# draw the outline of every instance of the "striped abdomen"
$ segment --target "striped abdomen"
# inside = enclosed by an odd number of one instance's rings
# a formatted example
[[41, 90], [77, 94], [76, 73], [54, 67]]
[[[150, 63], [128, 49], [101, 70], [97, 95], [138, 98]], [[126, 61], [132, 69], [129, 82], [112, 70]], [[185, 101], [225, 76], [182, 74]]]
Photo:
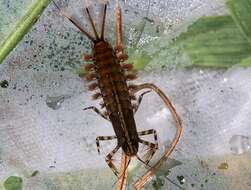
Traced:
[[122, 147], [123, 151], [128, 155], [132, 156], [137, 154], [138, 148], [138, 140], [139, 140], [136, 128], [134, 117], [133, 107], [131, 102], [131, 98], [128, 86], [126, 82], [128, 78], [132, 77], [132, 75], [125, 75], [125, 69], [121, 65], [115, 51], [110, 44], [104, 41], [100, 41], [94, 44], [93, 52], [94, 62], [94, 73], [89, 74], [90, 78], [95, 77], [97, 80], [97, 82], [90, 85], [91, 89], [95, 87], [99, 88], [100, 92], [94, 95], [94, 98], [102, 97], [104, 102], [104, 106], [106, 109], [109, 118], [112, 123], [113, 127], [119, 143]]

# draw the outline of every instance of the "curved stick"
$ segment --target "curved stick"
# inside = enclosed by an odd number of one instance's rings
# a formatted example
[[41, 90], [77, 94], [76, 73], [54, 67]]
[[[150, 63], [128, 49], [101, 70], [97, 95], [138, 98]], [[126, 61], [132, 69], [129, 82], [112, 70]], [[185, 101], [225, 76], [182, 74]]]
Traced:
[[168, 98], [158, 87], [153, 84], [149, 83], [145, 83], [143, 84], [134, 86], [133, 90], [135, 93], [145, 88], [150, 89], [156, 92], [160, 97], [169, 109], [175, 121], [177, 130], [174, 138], [172, 142], [170, 147], [166, 150], [164, 154], [155, 165], [151, 168], [138, 180], [134, 183], [134, 189], [138, 190], [142, 188], [147, 182], [155, 173], [155, 172], [161, 165], [164, 161], [166, 161], [169, 156], [173, 151], [177, 144], [180, 138], [182, 131], [182, 123], [180, 118], [176, 112], [176, 111], [170, 100]]

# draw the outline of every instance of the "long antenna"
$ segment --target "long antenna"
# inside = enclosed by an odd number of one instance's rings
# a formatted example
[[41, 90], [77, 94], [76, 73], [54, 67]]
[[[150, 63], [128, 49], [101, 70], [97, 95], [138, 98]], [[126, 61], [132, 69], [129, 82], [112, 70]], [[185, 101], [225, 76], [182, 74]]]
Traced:
[[96, 28], [92, 18], [90, 14], [90, 12], [88, 8], [86, 8], [87, 16], [88, 14], [89, 20], [90, 22], [96, 38], [98, 41], [99, 37], [98, 34], [96, 30]]
[[53, 0], [52, 1], [55, 6], [60, 12], [64, 17], [65, 17], [72, 23], [83, 33], [92, 41], [94, 42], [96, 41], [94, 37], [90, 36], [92, 35], [90, 34], [82, 28], [76, 19], [76, 18], [73, 17], [70, 13], [65, 10], [66, 11], [62, 11], [55, 1]]
[[107, 8], [107, 4], [105, 4], [104, 7], [104, 11], [103, 15], [104, 13], [103, 18], [101, 32], [101, 38], [103, 41], [104, 37], [104, 30], [105, 26], [106, 14]]

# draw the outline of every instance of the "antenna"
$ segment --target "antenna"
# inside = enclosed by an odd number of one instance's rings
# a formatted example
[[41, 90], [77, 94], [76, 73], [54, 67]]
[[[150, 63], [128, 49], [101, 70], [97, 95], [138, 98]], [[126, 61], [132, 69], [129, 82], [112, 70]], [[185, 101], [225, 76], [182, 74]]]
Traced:
[[66, 8], [63, 12], [54, 0], [52, 0], [52, 1], [55, 6], [60, 12], [64, 17], [65, 17], [83, 33], [92, 41], [95, 42], [96, 40], [95, 38], [90, 35], [92, 34], [90, 34], [80, 26], [80, 25], [75, 17], [73, 17], [73, 16]]
[[96, 39], [99, 39], [98, 33], [97, 33], [95, 25], [91, 16], [88, 8], [85, 8], [86, 11], [89, 18], [89, 20], [90, 22], [95, 35]]
[[104, 7], [104, 11], [103, 15], [104, 13], [103, 18], [101, 32], [101, 38], [103, 41], [104, 37], [104, 30], [105, 26], [106, 14], [107, 8], [107, 4], [105, 4]]

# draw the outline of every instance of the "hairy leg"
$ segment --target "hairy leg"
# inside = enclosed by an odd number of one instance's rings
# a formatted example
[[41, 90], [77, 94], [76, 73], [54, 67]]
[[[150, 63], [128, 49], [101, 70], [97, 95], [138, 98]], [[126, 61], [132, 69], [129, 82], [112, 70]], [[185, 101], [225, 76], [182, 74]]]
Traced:
[[120, 146], [116, 146], [106, 157], [106, 161], [108, 165], [117, 177], [119, 174], [119, 172], [115, 165], [113, 164], [112, 159], [112, 158], [118, 150], [119, 150]]

